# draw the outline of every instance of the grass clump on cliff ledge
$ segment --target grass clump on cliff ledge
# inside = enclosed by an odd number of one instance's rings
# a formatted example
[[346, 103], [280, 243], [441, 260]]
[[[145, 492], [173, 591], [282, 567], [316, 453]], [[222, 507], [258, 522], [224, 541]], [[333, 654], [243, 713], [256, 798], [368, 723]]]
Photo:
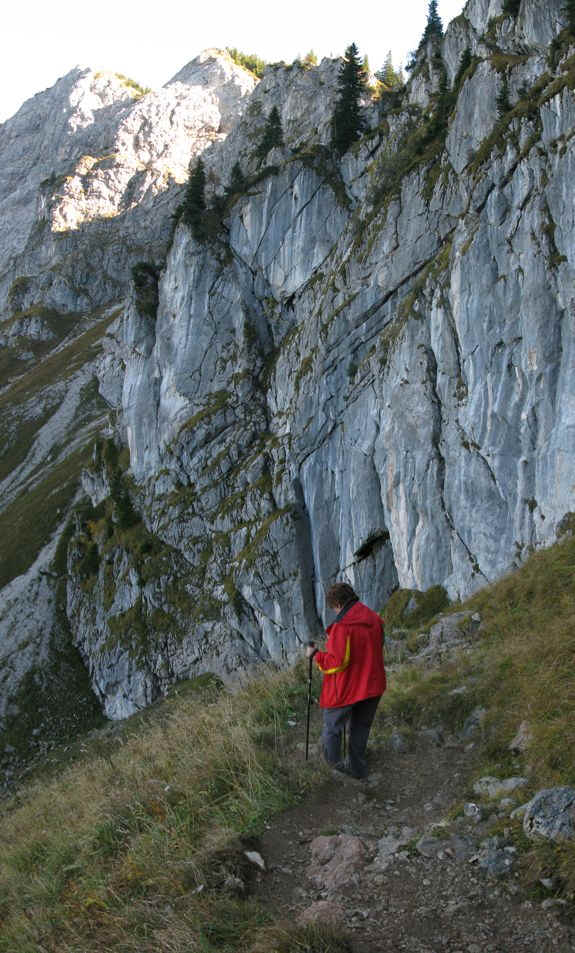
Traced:
[[138, 99], [146, 95], [152, 91], [150, 87], [144, 87], [132, 78], [128, 77], [121, 73], [115, 73], [116, 77], [129, 91], [133, 98]]

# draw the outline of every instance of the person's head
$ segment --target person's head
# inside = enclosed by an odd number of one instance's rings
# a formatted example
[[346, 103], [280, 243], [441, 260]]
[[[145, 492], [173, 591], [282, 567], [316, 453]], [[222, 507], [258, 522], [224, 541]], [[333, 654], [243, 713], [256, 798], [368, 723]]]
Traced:
[[329, 608], [334, 609], [341, 609], [349, 602], [353, 600], [357, 601], [358, 597], [352, 587], [347, 583], [336, 583], [329, 587], [326, 593], [326, 601]]

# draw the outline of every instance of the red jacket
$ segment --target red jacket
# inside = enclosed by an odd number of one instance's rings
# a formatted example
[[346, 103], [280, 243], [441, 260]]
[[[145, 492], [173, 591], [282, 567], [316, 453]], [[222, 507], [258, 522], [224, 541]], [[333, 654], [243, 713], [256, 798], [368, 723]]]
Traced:
[[327, 629], [328, 638], [325, 651], [318, 651], [314, 657], [318, 667], [324, 676], [319, 703], [322, 708], [343, 707], [364, 699], [379, 696], [386, 690], [386, 679], [383, 655], [383, 625], [381, 617], [359, 601], [352, 604], [340, 620], [331, 624]]

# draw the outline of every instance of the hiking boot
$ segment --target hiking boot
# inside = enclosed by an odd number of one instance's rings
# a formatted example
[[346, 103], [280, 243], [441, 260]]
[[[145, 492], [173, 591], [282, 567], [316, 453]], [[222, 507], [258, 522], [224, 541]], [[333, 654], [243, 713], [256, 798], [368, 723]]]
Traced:
[[343, 762], [339, 762], [332, 766], [332, 775], [340, 781], [343, 775], [346, 778], [359, 782], [363, 782], [367, 780], [367, 775], [362, 777], [352, 772], [348, 764]]

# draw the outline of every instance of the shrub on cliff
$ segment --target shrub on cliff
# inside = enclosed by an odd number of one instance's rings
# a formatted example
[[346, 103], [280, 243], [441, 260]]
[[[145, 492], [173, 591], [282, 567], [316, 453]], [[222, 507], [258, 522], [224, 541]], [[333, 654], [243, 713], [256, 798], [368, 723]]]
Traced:
[[236, 162], [233, 167], [231, 172], [230, 183], [226, 190], [228, 194], [241, 193], [245, 191], [247, 187], [247, 180], [239, 162]]
[[261, 78], [264, 70], [266, 66], [266, 62], [255, 54], [245, 54], [235, 48], [227, 48], [227, 52], [236, 64], [239, 65], [253, 73], [256, 77]]
[[265, 160], [268, 154], [273, 148], [283, 146], [284, 142], [280, 115], [276, 105], [271, 110], [267, 120], [262, 139], [256, 153], [261, 163]]
[[158, 301], [158, 285], [159, 271], [157, 267], [149, 262], [142, 261], [135, 264], [132, 268], [132, 280], [134, 285], [136, 305], [140, 314], [150, 318], [155, 319], [157, 313]]
[[200, 241], [204, 236], [204, 217], [206, 209], [205, 192], [205, 171], [202, 159], [198, 158], [195, 166], [191, 172], [182, 207], [182, 217], [185, 223], [190, 227], [195, 238]]

